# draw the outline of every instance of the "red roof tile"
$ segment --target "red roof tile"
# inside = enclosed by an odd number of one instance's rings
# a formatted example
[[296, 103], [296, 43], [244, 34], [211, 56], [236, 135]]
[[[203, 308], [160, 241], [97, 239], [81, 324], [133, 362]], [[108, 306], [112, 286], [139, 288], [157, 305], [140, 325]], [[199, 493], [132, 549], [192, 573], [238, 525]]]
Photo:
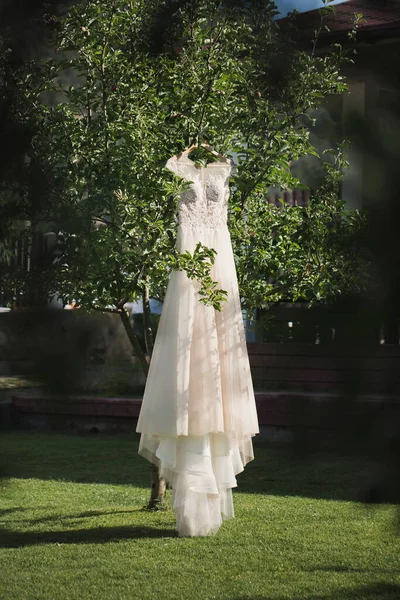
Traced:
[[[361, 13], [364, 21], [359, 24], [359, 31], [367, 32], [368, 31], [390, 29], [400, 27], [400, 0], [348, 0], [348, 1], [335, 6], [336, 11], [325, 19], [324, 24], [327, 25], [332, 33], [339, 33], [351, 30], [353, 23], [355, 13]], [[317, 10], [312, 10], [298, 15], [296, 20], [299, 30], [308, 31], [312, 31], [318, 27], [320, 22], [320, 17]], [[279, 21], [283, 23], [287, 20], [286, 18]]]

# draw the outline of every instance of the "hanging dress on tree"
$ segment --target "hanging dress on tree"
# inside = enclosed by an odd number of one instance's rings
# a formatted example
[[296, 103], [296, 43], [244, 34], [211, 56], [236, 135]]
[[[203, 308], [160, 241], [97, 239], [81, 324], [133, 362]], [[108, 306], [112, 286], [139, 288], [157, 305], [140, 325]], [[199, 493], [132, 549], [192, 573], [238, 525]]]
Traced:
[[220, 312], [199, 302], [199, 283], [189, 279], [184, 271], [172, 271], [164, 301], [137, 428], [141, 435], [139, 453], [159, 467], [161, 474], [172, 486], [172, 503], [176, 518], [176, 528], [180, 536], [202, 536], [217, 533], [223, 519], [233, 518], [232, 488], [237, 486], [235, 477], [253, 457], [252, 438], [259, 430], [243, 324], [236, 272], [230, 236], [227, 227], [227, 205], [229, 197], [229, 182], [232, 166], [230, 162], [211, 163], [206, 167], [198, 167], [186, 156], [168, 159], [166, 167], [192, 184], [180, 198], [177, 248], [179, 252], [194, 251], [198, 241], [217, 252], [210, 276], [228, 293]]

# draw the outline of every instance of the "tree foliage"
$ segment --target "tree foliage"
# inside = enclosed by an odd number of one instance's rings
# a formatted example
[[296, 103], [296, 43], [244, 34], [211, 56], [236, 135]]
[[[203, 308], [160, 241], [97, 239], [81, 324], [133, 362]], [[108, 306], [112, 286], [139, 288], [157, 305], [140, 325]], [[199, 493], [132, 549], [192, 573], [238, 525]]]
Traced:
[[320, 54], [303, 49], [296, 45], [293, 23], [283, 30], [274, 19], [276, 11], [273, 1], [211, 0], [88, 0], [72, 8], [63, 20], [47, 17], [54, 34], [54, 56], [40, 66], [31, 64], [19, 82], [24, 106], [29, 106], [34, 130], [24, 170], [37, 173], [42, 198], [32, 220], [31, 191], [28, 184], [18, 190], [26, 200], [24, 216], [38, 227], [48, 227], [59, 234], [55, 260], [41, 274], [50, 290], [89, 309], [122, 311], [126, 301], [152, 296], [162, 299], [170, 270], [180, 268], [202, 283], [202, 301], [218, 308], [226, 297], [209, 275], [215, 252], [199, 245], [193, 255], [178, 255], [175, 249], [177, 201], [186, 184], [163, 168], [167, 159], [192, 143], [207, 139], [219, 152], [235, 156], [237, 171], [232, 178], [229, 221], [244, 306], [251, 310], [284, 299], [324, 300], [362, 285], [359, 274], [362, 257], [356, 262], [354, 235], [363, 224], [359, 214], [347, 214], [338, 196], [338, 182], [344, 167], [341, 148], [333, 152], [335, 160], [326, 162], [326, 178], [306, 207], [273, 206], [265, 200], [270, 186], [288, 189], [302, 185], [291, 173], [289, 164], [305, 155], [318, 153], [309, 140], [312, 113], [329, 94], [344, 93], [347, 89], [339, 70], [347, 55], [338, 44]]

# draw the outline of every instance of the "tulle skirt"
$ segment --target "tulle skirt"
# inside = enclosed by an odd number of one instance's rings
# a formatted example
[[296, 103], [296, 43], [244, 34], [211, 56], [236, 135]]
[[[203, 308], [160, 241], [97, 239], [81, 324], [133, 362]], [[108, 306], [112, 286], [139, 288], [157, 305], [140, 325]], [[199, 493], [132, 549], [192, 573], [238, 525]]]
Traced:
[[179, 228], [177, 246], [179, 251], [193, 251], [198, 241], [218, 251], [211, 275], [228, 294], [228, 300], [222, 303], [221, 312], [200, 303], [198, 294], [199, 284], [187, 278], [185, 272], [175, 271], [171, 274], [157, 334], [137, 429], [141, 434], [139, 453], [158, 466], [172, 488], [172, 499], [179, 536], [211, 535], [217, 531], [223, 518], [233, 518], [232, 488], [236, 486], [236, 476], [253, 457], [252, 438], [259, 431], [243, 324], [236, 272], [228, 229], [185, 229]]

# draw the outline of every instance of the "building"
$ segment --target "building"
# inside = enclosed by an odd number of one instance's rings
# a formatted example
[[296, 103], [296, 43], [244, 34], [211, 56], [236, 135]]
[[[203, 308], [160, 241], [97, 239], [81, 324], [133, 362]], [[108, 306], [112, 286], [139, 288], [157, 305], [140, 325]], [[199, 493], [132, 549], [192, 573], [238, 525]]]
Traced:
[[[365, 207], [385, 189], [388, 176], [384, 174], [389, 160], [383, 165], [379, 165], [382, 154], [388, 157], [397, 156], [400, 131], [400, 0], [350, 0], [338, 5], [324, 19], [315, 51], [323, 54], [332, 43], [339, 43], [345, 48], [356, 52], [352, 57], [353, 62], [347, 64], [343, 71], [350, 93], [339, 96], [332, 96], [318, 112], [316, 129], [313, 140], [319, 148], [329, 147], [331, 139], [336, 133], [350, 140], [351, 144], [349, 152], [350, 169], [343, 183], [342, 196], [350, 210]], [[321, 26], [321, 13], [316, 9], [295, 16], [299, 45], [312, 49], [314, 34]], [[312, 178], [313, 167], [318, 168], [311, 158], [299, 164], [300, 177], [313, 183]], [[350, 36], [357, 14], [359, 19], [355, 41]], [[278, 20], [280, 28], [285, 28], [288, 21], [288, 17]]]

